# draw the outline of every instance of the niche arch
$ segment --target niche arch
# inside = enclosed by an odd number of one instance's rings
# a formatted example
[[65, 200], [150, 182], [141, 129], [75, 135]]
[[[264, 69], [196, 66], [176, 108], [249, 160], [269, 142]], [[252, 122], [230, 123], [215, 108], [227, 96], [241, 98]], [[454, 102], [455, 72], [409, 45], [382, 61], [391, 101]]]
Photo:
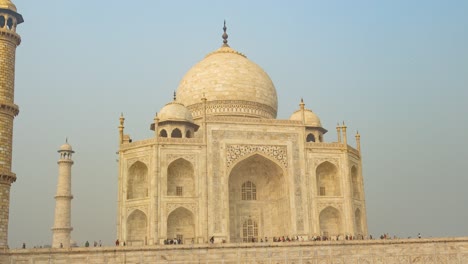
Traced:
[[144, 198], [148, 197], [148, 168], [142, 161], [137, 161], [131, 165], [128, 171], [127, 178], [127, 199], [133, 199]]
[[316, 170], [316, 174], [317, 196], [341, 196], [341, 183], [339, 175], [337, 166], [328, 161], [326, 161], [317, 166]]
[[140, 210], [136, 209], [127, 217], [127, 224], [126, 226], [127, 234], [126, 236], [128, 245], [145, 245], [147, 241], [147, 231], [148, 227], [147, 222], [147, 217], [145, 213]]

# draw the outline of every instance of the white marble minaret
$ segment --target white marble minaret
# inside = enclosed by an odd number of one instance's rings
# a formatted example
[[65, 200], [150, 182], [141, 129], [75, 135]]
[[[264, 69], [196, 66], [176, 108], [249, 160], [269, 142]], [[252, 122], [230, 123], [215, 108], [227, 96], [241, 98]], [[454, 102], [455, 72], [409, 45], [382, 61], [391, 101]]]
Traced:
[[54, 226], [52, 228], [53, 235], [52, 248], [58, 248], [62, 247], [66, 248], [70, 247], [71, 232], [73, 229], [71, 226], [71, 201], [73, 197], [71, 193], [71, 168], [73, 164], [72, 155], [73, 151], [71, 146], [67, 142], [62, 145], [58, 151], [60, 155], [58, 162], [59, 169], [59, 173], [57, 187], [57, 192], [55, 198], [56, 202], [54, 222]]

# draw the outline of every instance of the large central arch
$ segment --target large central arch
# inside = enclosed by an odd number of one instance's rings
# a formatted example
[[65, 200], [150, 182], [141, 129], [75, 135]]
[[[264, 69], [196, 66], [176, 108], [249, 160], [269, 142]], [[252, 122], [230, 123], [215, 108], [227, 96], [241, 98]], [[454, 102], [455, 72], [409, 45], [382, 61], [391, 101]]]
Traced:
[[[237, 163], [232, 169], [229, 176], [229, 226], [230, 236], [229, 240], [232, 242], [248, 242], [258, 240], [266, 236], [268, 237], [290, 235], [291, 230], [290, 225], [290, 207], [288, 190], [283, 170], [280, 166], [271, 160], [259, 154], [255, 154]], [[252, 232], [246, 232], [246, 223], [252, 223], [253, 230], [259, 230]]]

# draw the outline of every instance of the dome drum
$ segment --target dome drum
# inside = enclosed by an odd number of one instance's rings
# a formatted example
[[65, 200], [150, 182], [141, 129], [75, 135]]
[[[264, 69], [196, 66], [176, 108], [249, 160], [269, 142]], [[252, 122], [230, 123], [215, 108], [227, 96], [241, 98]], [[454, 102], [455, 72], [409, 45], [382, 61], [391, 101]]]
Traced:
[[[276, 110], [271, 107], [271, 106], [255, 102], [239, 100], [216, 100], [214, 101], [207, 101], [206, 106], [206, 112], [208, 116], [237, 116], [248, 117], [261, 118], [272, 119], [276, 117]], [[202, 102], [197, 104], [193, 104], [187, 108], [191, 111], [194, 119], [199, 119], [203, 117], [204, 111], [204, 106]]]
[[[185, 127], [187, 127], [192, 128], [194, 132], [198, 131], [199, 127], [200, 126], [194, 123], [190, 123], [185, 121], [161, 121], [159, 122], [158, 123], [158, 127], [169, 126], [177, 125], [181, 125], [181, 124]], [[151, 123], [150, 126], [150, 130], [154, 131], [155, 129], [155, 123]]]

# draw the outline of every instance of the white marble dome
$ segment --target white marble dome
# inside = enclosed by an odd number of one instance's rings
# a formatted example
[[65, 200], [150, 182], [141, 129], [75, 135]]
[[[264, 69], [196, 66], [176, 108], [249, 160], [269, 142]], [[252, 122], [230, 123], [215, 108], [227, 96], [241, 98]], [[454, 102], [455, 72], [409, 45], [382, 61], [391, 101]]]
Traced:
[[276, 118], [278, 105], [276, 90], [272, 81], [266, 72], [256, 64], [248, 59], [243, 54], [236, 51], [227, 45], [223, 45], [221, 48], [209, 54], [202, 60], [190, 69], [183, 78], [180, 83], [177, 92], [177, 99], [190, 109], [195, 119], [202, 117], [202, 98], [206, 98], [207, 102], [207, 115], [238, 116], [264, 118]]
[[11, 10], [15, 12], [17, 12], [17, 8], [16, 8], [15, 4], [14, 4], [9, 0], [0, 0], [0, 9], [6, 9]]
[[[315, 113], [308, 109], [304, 109], [304, 118], [305, 124], [306, 126], [315, 127], [322, 127], [321, 122], [319, 118]], [[290, 120], [302, 121], [302, 111], [301, 109], [296, 111], [291, 115]]]
[[73, 151], [72, 148], [72, 147], [68, 142], [60, 146], [59, 151]]
[[164, 106], [158, 114], [158, 117], [160, 122], [169, 121], [180, 121], [193, 123], [193, 118], [191, 112], [181, 103], [177, 101], [172, 101]]

